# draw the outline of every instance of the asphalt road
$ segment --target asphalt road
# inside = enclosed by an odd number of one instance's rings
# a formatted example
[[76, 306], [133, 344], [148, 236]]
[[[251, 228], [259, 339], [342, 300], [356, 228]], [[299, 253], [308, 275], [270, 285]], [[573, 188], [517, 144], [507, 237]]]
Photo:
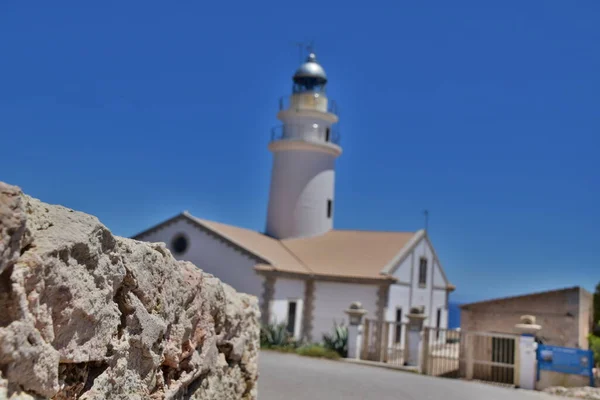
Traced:
[[499, 387], [480, 383], [424, 376], [416, 374], [348, 363], [310, 358], [272, 352], [261, 352], [259, 362], [258, 400], [304, 400], [335, 399], [353, 400], [366, 399], [381, 400], [385, 399], [404, 400], [558, 400], [563, 398], [535, 392]]

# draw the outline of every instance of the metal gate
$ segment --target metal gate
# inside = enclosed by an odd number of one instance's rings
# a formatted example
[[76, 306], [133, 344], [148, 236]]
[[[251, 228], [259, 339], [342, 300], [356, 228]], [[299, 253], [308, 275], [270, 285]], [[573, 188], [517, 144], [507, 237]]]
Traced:
[[428, 375], [453, 378], [461, 378], [461, 360], [460, 356], [461, 350], [464, 346], [464, 337], [459, 330], [454, 330], [438, 328], [424, 328], [422, 355], [422, 372]]
[[427, 375], [471, 379], [513, 385], [517, 383], [516, 377], [517, 371], [515, 367], [518, 351], [518, 335], [487, 332], [462, 332], [455, 330], [432, 328], [425, 328], [423, 337], [422, 370]]
[[363, 343], [360, 358], [364, 360], [382, 362], [392, 365], [401, 366], [404, 364], [404, 340], [406, 332], [406, 324], [393, 322], [381, 321], [370, 319], [366, 319], [363, 328]]

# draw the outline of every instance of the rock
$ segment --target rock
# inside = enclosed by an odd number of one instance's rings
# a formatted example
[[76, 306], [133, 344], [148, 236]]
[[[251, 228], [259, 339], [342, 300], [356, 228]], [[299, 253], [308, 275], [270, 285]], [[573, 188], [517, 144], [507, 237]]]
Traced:
[[550, 387], [543, 390], [543, 392], [559, 396], [566, 398], [571, 398], [591, 400], [600, 400], [600, 388], [589, 387], [569, 387], [569, 388], [557, 386], [558, 387]]
[[59, 399], [256, 399], [259, 312], [256, 298], [239, 293], [190, 263], [175, 260], [164, 244], [142, 242], [114, 236], [95, 217], [63, 207], [46, 204], [22, 194], [19, 188], [0, 183], [0, 309], [0, 369], [4, 377], [5, 396], [20, 395]]
[[[0, 400], [44, 400], [37, 396], [33, 396], [23, 392], [19, 391], [15, 391], [9, 388], [8, 381], [2, 377], [0, 373]], [[9, 394], [9, 389], [11, 393]]]
[[32, 239], [26, 227], [26, 216], [22, 208], [22, 203], [23, 199], [20, 190], [16, 187], [0, 182], [0, 276], [4, 270], [12, 266], [18, 257], [21, 249], [26, 247]]

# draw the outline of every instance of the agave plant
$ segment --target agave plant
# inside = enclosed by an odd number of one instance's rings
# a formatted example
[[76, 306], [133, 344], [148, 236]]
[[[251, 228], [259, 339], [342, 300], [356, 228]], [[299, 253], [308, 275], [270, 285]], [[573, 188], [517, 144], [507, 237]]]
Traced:
[[287, 330], [285, 324], [270, 324], [261, 326], [260, 339], [262, 347], [283, 347], [289, 345], [292, 341], [291, 336]]
[[348, 328], [342, 324], [337, 324], [334, 320], [334, 327], [332, 333], [323, 335], [323, 343], [325, 348], [332, 350], [336, 352], [342, 357], [347, 357], [348, 345]]

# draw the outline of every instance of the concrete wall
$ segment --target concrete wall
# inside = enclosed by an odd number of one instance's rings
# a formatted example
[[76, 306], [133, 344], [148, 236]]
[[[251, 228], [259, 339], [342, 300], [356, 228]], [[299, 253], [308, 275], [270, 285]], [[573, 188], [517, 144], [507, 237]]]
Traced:
[[587, 337], [593, 330], [594, 323], [593, 318], [593, 294], [582, 290], [580, 294], [579, 337], [582, 348], [588, 349], [589, 345], [588, 342]]
[[388, 305], [386, 309], [385, 316], [385, 320], [394, 322], [396, 319], [396, 310], [400, 308], [402, 311], [403, 318], [401, 322], [408, 322], [406, 316], [409, 312], [410, 308], [410, 287], [402, 285], [394, 284], [390, 286], [389, 293]]
[[275, 290], [273, 298], [271, 302], [269, 323], [287, 323], [288, 319], [288, 306], [290, 301], [296, 301], [296, 310], [294, 336], [298, 340], [301, 336], [301, 329], [303, 306], [304, 299], [305, 281], [303, 280], [279, 278], [275, 281]]
[[[141, 239], [150, 242], [164, 242], [178, 260], [185, 260], [191, 262], [204, 271], [214, 275], [238, 291], [254, 295], [261, 299], [262, 289], [262, 278], [253, 270], [256, 261], [228, 246], [223, 242], [201, 230], [188, 221], [178, 220], [172, 224], [145, 236]], [[188, 239], [188, 249], [182, 254], [174, 254], [171, 243], [174, 237], [183, 233]]]
[[330, 334], [333, 328], [334, 320], [338, 323], [343, 321], [347, 323], [347, 316], [344, 312], [353, 301], [360, 301], [368, 313], [365, 318], [375, 318], [377, 309], [378, 286], [374, 285], [347, 283], [327, 282], [317, 281], [315, 284], [312, 337], [315, 342], [321, 341], [323, 334]]
[[399, 280], [397, 281], [408, 284], [412, 282], [414, 259], [414, 250], [403, 260], [394, 272], [393, 276]]
[[[569, 347], [578, 347], [584, 349], [589, 348], [585, 336], [589, 330], [589, 315], [580, 313], [580, 292], [577, 287], [569, 290], [541, 293], [511, 298], [494, 300], [488, 302], [464, 306], [461, 310], [461, 330], [466, 331], [481, 331], [507, 333], [518, 333], [514, 328], [515, 324], [519, 323], [520, 316], [527, 314], [535, 315], [542, 329], [539, 335], [545, 344]], [[588, 329], [580, 334], [580, 327]]]
[[585, 376], [569, 374], [565, 374], [552, 371], [546, 371], [542, 370], [540, 373], [540, 379], [536, 383], [536, 390], [543, 390], [549, 387], [557, 386], [568, 387], [584, 387], [590, 385], [590, 378]]

